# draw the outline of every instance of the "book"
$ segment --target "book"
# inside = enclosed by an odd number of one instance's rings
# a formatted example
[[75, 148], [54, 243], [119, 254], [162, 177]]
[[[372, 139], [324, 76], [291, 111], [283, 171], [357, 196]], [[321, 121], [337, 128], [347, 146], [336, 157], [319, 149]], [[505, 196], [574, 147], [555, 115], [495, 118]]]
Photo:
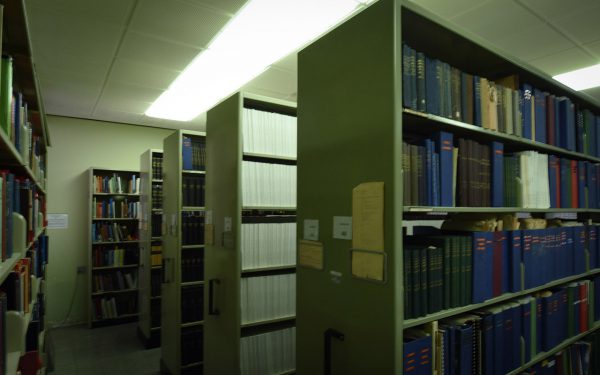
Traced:
[[435, 134], [435, 145], [436, 151], [439, 155], [440, 164], [439, 169], [440, 195], [440, 206], [453, 206], [453, 176], [454, 172], [453, 161], [453, 153], [454, 149], [453, 142], [453, 134], [446, 132], [440, 131]]
[[472, 232], [473, 270], [473, 277], [472, 281], [473, 287], [473, 296], [472, 303], [480, 303], [492, 298], [493, 292], [494, 248], [491, 246], [493, 239], [494, 232]]
[[492, 180], [491, 187], [491, 207], [504, 207], [504, 147], [502, 143], [494, 141], [491, 145], [491, 165], [492, 171], [491, 176]]
[[532, 134], [533, 116], [532, 107], [533, 89], [531, 85], [527, 84], [523, 84], [520, 90], [521, 99], [520, 104], [520, 111], [522, 115], [522, 137], [526, 139], [532, 139]]
[[403, 356], [403, 368], [405, 374], [424, 375], [432, 374], [432, 337], [424, 332], [416, 329], [409, 329], [404, 331]]
[[548, 93], [542, 91], [538, 89], [534, 89], [534, 94], [535, 100], [534, 104], [535, 112], [535, 141], [542, 143], [547, 143], [546, 130], [547, 126], [546, 121], [546, 104]]

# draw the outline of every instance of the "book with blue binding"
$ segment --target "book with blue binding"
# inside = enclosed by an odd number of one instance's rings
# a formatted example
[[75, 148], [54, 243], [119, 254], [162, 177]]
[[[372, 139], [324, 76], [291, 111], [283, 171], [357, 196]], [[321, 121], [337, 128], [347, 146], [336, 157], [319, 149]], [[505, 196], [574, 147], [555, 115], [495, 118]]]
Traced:
[[481, 303], [493, 297], [493, 269], [494, 255], [493, 240], [494, 232], [487, 232], [480, 231], [472, 233], [473, 265], [473, 278], [472, 282], [473, 288], [473, 298], [472, 303]]
[[533, 129], [532, 131], [534, 113], [532, 111], [533, 106], [532, 102], [533, 96], [533, 87], [529, 84], [523, 84], [520, 90], [521, 97], [520, 106], [521, 113], [522, 117], [522, 137], [528, 139], [532, 140]]
[[187, 170], [192, 170], [193, 168], [193, 161], [192, 154], [193, 156], [192, 147], [192, 141], [191, 137], [183, 136], [182, 143], [182, 169]]
[[554, 155], [548, 155], [548, 176], [549, 182], [550, 204], [550, 208], [560, 208], [560, 190], [560, 159]]
[[454, 151], [453, 140], [453, 134], [439, 130], [434, 137], [436, 151], [439, 155], [440, 163], [439, 162], [440, 206], [446, 207], [453, 206], [453, 193], [454, 189], [453, 182], [454, 170], [453, 155]]
[[474, 125], [481, 127], [483, 126], [482, 121], [483, 115], [482, 117], [481, 94], [481, 81], [480, 77], [475, 75], [473, 78], [473, 89], [474, 97], [473, 101], [474, 115]]
[[504, 207], [504, 146], [501, 142], [493, 141], [491, 147], [492, 154], [491, 157], [492, 178], [491, 189], [492, 194], [491, 199], [492, 207]]
[[438, 81], [436, 77], [436, 59], [425, 56], [425, 75], [426, 97], [426, 112], [435, 115], [439, 115], [439, 99], [440, 87], [438, 87]]
[[535, 103], [534, 101], [535, 113], [534, 115], [535, 119], [535, 142], [547, 143], [546, 130], [546, 98], [549, 94], [538, 89], [534, 89], [534, 93]]
[[432, 373], [432, 337], [423, 331], [416, 329], [407, 329], [404, 332], [403, 356], [404, 354], [403, 364], [404, 374], [421, 375], [428, 375]]
[[522, 252], [522, 238], [520, 230], [506, 231], [507, 239], [507, 247], [509, 271], [507, 279], [509, 280], [508, 292], [516, 292], [522, 290], [521, 270]]

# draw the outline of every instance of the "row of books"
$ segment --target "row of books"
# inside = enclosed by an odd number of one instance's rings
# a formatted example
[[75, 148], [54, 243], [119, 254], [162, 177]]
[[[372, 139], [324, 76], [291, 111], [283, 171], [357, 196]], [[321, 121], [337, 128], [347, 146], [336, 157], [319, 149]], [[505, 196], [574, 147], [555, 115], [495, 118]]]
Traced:
[[547, 290], [533, 295], [451, 318], [431, 322], [421, 327], [404, 330], [404, 373], [423, 374], [439, 373], [452, 374], [505, 374], [528, 362], [538, 354], [552, 349], [568, 338], [588, 331], [599, 318], [594, 308], [600, 302], [600, 279], [584, 280], [551, 290]]
[[241, 320], [242, 324], [285, 317], [295, 316], [296, 306], [296, 274], [283, 274], [281, 275], [276, 275], [248, 277], [241, 279]]
[[153, 213], [152, 216], [152, 222], [151, 233], [152, 237], [161, 237], [162, 235], [162, 215], [158, 213]]
[[163, 160], [162, 156], [154, 156], [153, 154], [152, 159], [152, 179], [158, 180], [162, 179], [163, 171]]
[[31, 258], [31, 274], [39, 278], [43, 277], [45, 273], [45, 268], [48, 261], [48, 255], [49, 237], [46, 235], [40, 235], [38, 238], [26, 252], [26, 257]]
[[183, 366], [203, 360], [203, 329], [202, 325], [197, 327], [192, 327], [184, 328], [181, 333], [181, 365]]
[[191, 170], [204, 171], [206, 167], [206, 143], [204, 137], [192, 137], [183, 135], [182, 144], [182, 164], [183, 170]]
[[242, 224], [241, 229], [241, 264], [242, 270], [256, 268], [295, 265], [296, 261], [296, 223], [262, 223], [260, 224]]
[[152, 253], [150, 257], [151, 259], [151, 266], [154, 267], [158, 267], [162, 266], [162, 253]]
[[124, 315], [128, 315], [137, 313], [137, 295], [133, 294], [129, 295], [124, 294], [120, 294], [112, 297], [97, 297], [93, 299], [94, 311], [94, 315], [96, 320], [117, 318]]
[[152, 197], [152, 208], [155, 209], [162, 209], [163, 193], [163, 189], [162, 184], [158, 183], [153, 183], [152, 186], [151, 199]]
[[118, 200], [119, 202], [112, 197], [107, 200], [101, 199], [99, 203], [98, 200], [95, 196], [93, 199], [94, 214], [93, 218], [135, 218], [139, 219], [141, 214], [140, 206], [140, 202], [130, 202], [126, 199]]
[[112, 242], [135, 241], [139, 239], [137, 225], [126, 224], [108, 223], [97, 222], [92, 224], [92, 233], [91, 233], [93, 242]]
[[269, 112], [246, 108], [242, 110], [242, 124], [243, 152], [265, 155], [296, 158], [297, 152], [297, 121], [296, 117], [277, 113]]
[[200, 245], [204, 244], [204, 212], [198, 211], [193, 212], [182, 212], [182, 245]]
[[116, 247], [113, 249], [109, 249], [99, 246], [95, 246], [92, 250], [93, 267], [118, 267], [120, 266], [137, 264], [139, 259], [138, 254], [138, 250], [134, 248], [122, 248]]
[[115, 291], [130, 289], [136, 289], [138, 284], [136, 271], [126, 272], [116, 271], [116, 272], [96, 274], [93, 275], [94, 283], [94, 293], [100, 292]]
[[531, 151], [525, 151], [508, 154], [504, 154], [504, 146], [500, 141], [483, 144], [470, 139], [459, 138], [455, 145], [453, 134], [439, 130], [432, 138], [413, 140], [403, 143], [403, 183], [404, 193], [403, 200], [405, 205], [437, 206], [555, 208], [600, 208], [600, 165], [589, 161], [573, 160]]
[[275, 207], [296, 207], [296, 166], [290, 165], [274, 164], [242, 161], [242, 200], [244, 206]]
[[[521, 372], [520, 375], [575, 375], [587, 375], [593, 373], [594, 369], [600, 368], [594, 365], [595, 356], [592, 354], [594, 346], [599, 345], [586, 340], [592, 339], [592, 337], [586, 337], [581, 341], [579, 341], [555, 354], [539, 362], [532, 367]], [[594, 333], [589, 336], [596, 336]]]
[[198, 322], [203, 320], [204, 292], [203, 284], [198, 286], [183, 287], [181, 290], [181, 315], [182, 323]]
[[42, 155], [41, 150], [41, 136], [33, 134], [28, 104], [24, 99], [23, 93], [19, 91], [12, 91], [17, 88], [13, 86], [13, 60], [11, 56], [2, 56], [2, 62], [0, 94], [2, 98], [0, 101], [0, 127], [19, 153], [23, 164], [30, 167], [34, 172], [37, 168], [36, 178], [40, 181], [44, 180], [45, 174], [45, 159]]
[[0, 289], [7, 295], [7, 302], [6, 309], [12, 311], [17, 311], [22, 313], [26, 313], [30, 312], [30, 306], [32, 299], [32, 286], [31, 263], [31, 258], [21, 258], [14, 266], [12, 270], [0, 287]]
[[577, 106], [567, 97], [560, 97], [526, 83], [520, 84], [517, 76], [504, 77], [495, 81], [464, 72], [444, 62], [427, 56], [403, 44], [403, 104], [405, 108], [449, 118], [488, 129], [518, 136], [531, 140], [598, 157], [600, 153], [600, 117], [583, 107]]
[[530, 229], [503, 231], [449, 232], [433, 230], [424, 230], [426, 234], [406, 237], [404, 249], [405, 318], [414, 318], [446, 309], [482, 302], [509, 292], [516, 292], [540, 286], [552, 281], [575, 275], [583, 274], [589, 269], [600, 267], [600, 250], [598, 246], [598, 232], [600, 228], [596, 225], [580, 225], [537, 229]]
[[117, 173], [113, 173], [112, 175], [94, 175], [95, 187], [94, 193], [130, 194], [139, 194], [140, 188], [140, 180], [138, 176], [134, 174], [130, 175], [127, 181], [125, 176], [122, 176]]
[[182, 177], [182, 190], [183, 206], [204, 207], [205, 203], [205, 175], [185, 175], [185, 173]]
[[184, 282], [200, 281], [204, 280], [204, 253], [203, 249], [193, 249], [182, 252], [181, 261], [181, 281]]
[[292, 327], [284, 329], [277, 330], [256, 335], [245, 336], [240, 339], [240, 363], [242, 375], [265, 374], [280, 374], [292, 371], [296, 368], [296, 327]]

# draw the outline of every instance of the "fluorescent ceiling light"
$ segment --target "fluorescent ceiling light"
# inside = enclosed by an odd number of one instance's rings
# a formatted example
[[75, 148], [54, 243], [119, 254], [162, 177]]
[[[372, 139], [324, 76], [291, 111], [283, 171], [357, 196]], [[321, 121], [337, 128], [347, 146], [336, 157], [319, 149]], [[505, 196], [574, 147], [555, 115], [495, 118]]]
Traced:
[[149, 116], [181, 121], [188, 121], [206, 111], [267, 69], [270, 65], [302, 47], [374, 0], [250, 0], [215, 37], [204, 51], [199, 54], [174, 81], [170, 86], [148, 109], [145, 114]]
[[554, 76], [553, 79], [558, 81], [575, 90], [579, 91], [595, 87], [600, 86], [600, 64], [588, 67], [565, 73]]

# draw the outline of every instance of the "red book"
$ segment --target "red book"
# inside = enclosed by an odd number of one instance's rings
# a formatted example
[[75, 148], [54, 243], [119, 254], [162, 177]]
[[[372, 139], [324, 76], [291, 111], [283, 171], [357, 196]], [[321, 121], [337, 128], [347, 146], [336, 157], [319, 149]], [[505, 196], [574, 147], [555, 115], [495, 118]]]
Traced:
[[570, 160], [571, 172], [571, 207], [573, 208], [577, 208], [579, 207], [578, 200], [579, 200], [578, 193], [578, 181], [579, 183], [578, 174], [577, 161], [575, 160]]
[[579, 319], [580, 319], [580, 333], [586, 332], [588, 329], [588, 286], [586, 282], [581, 282], [579, 285], [579, 293], [580, 307], [579, 311], [580, 315]]
[[555, 128], [555, 107], [554, 109], [555, 95], [546, 95], [546, 129], [547, 143], [551, 145], [556, 145]]

